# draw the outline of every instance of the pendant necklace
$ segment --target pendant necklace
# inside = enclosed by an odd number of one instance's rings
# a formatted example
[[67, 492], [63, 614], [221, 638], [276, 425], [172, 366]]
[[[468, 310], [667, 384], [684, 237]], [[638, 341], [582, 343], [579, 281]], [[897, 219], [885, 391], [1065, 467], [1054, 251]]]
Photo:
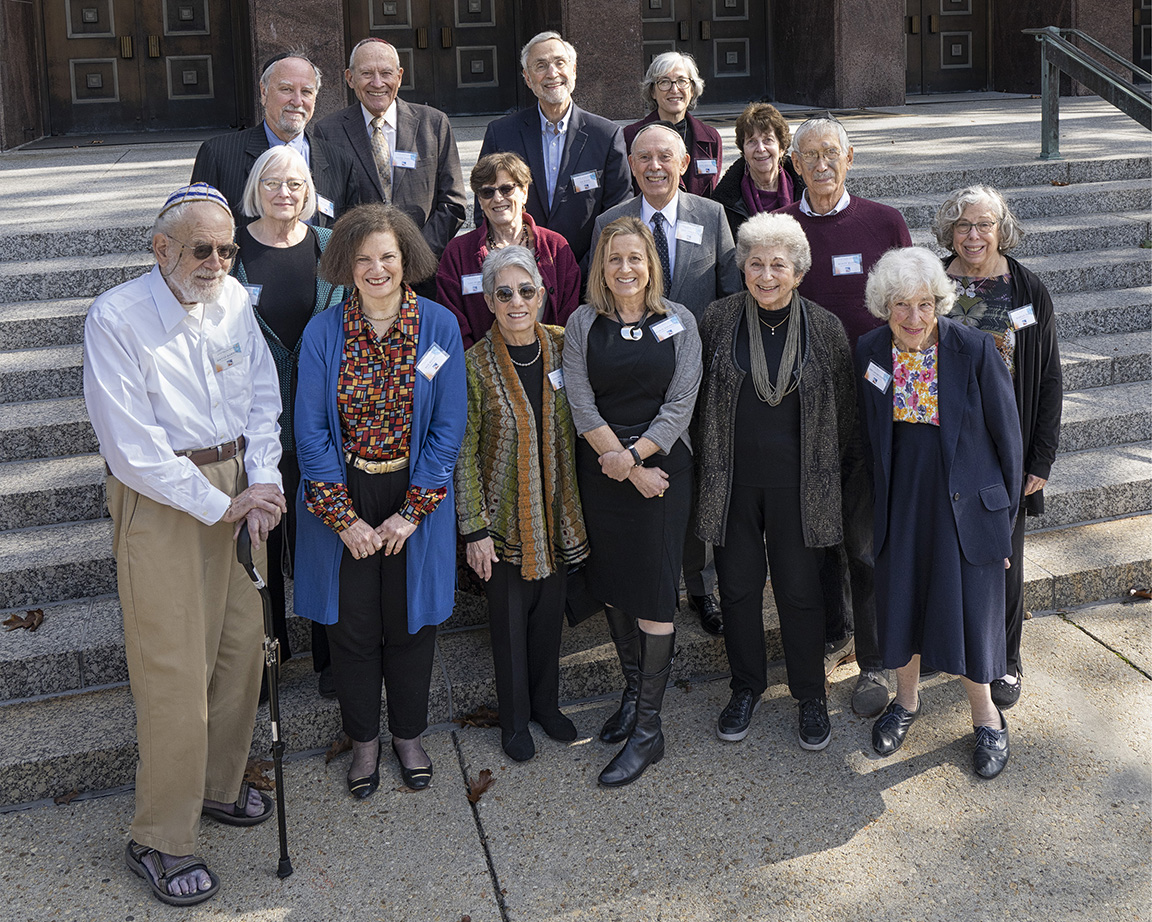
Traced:
[[618, 308], [615, 312], [617, 318], [621, 325], [620, 336], [626, 340], [635, 342], [641, 340], [644, 332], [642, 327], [643, 323], [647, 316], [648, 310], [646, 306], [644, 312], [640, 320], [633, 324], [625, 324], [620, 314]]

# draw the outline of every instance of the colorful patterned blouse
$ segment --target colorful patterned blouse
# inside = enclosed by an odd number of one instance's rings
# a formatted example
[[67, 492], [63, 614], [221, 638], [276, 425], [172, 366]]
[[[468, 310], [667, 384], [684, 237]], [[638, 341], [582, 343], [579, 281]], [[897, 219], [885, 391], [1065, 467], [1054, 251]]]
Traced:
[[1016, 335], [1009, 315], [1013, 308], [1011, 274], [985, 278], [963, 277], [952, 277], [957, 289], [957, 300], [948, 316], [968, 326], [991, 333], [996, 341], [997, 347], [1011, 374], [1015, 377], [1014, 358], [1015, 341]]
[[938, 395], [938, 375], [937, 370], [938, 348], [935, 344], [924, 352], [900, 352], [894, 344], [892, 350], [893, 385], [893, 420], [898, 422], [923, 423], [939, 426]]
[[[344, 450], [367, 460], [393, 460], [410, 455], [410, 439], [420, 315], [414, 292], [405, 286], [399, 316], [382, 340], [361, 314], [358, 293], [353, 293], [344, 306], [344, 356], [337, 382], [337, 400]], [[345, 530], [358, 519], [344, 483], [309, 481], [306, 488], [306, 507], [337, 532]], [[410, 484], [400, 515], [416, 525], [447, 495], [447, 489], [428, 490]]]

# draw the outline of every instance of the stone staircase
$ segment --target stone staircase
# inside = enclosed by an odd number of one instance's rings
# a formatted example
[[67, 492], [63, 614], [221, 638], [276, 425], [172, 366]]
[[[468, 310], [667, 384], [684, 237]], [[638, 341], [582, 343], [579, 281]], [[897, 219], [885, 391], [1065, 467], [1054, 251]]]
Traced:
[[[0, 618], [41, 607], [46, 615], [39, 631], [0, 633], [0, 808], [76, 790], [99, 790], [132, 782], [135, 756], [134, 715], [127, 680], [102, 466], [81, 397], [82, 320], [93, 295], [148, 270], [147, 228], [142, 225], [5, 236], [3, 252], [22, 257], [0, 265]], [[1149, 216], [1149, 160], [1139, 157], [1020, 165], [977, 171], [945, 170], [899, 176], [861, 171], [850, 176], [853, 193], [895, 204], [904, 212], [917, 243], [929, 243], [928, 223], [946, 192], [962, 184], [991, 181], [1003, 191], [1029, 231], [1017, 254], [1049, 287], [1055, 300], [1066, 391], [1060, 455], [1046, 492], [1048, 512], [1029, 522], [1025, 575], [1027, 607], [1036, 611], [1077, 606], [1124, 595], [1132, 585], [1152, 583], [1152, 253], [1140, 245], [1152, 237]], [[445, 722], [496, 700], [482, 600], [460, 594], [457, 612], [439, 634], [429, 719]], [[291, 617], [295, 655], [283, 670], [283, 724], [290, 752], [327, 746], [339, 731], [337, 706], [316, 696], [304, 621]], [[615, 655], [599, 617], [564, 633], [560, 697], [568, 701], [614, 692], [619, 686]], [[683, 679], [726, 672], [724, 647], [686, 616], [681, 621], [677, 674]], [[780, 656], [774, 609], [768, 596], [764, 616], [774, 655]], [[266, 718], [258, 717], [253, 752], [266, 752], [269, 744]]]

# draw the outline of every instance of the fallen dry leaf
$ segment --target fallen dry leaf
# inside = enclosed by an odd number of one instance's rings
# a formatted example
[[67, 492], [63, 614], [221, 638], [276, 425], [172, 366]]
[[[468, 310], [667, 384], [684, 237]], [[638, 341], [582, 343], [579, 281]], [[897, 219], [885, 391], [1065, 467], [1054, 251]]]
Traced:
[[252, 788], [261, 791], [275, 791], [275, 784], [273, 779], [266, 777], [265, 773], [271, 770], [274, 764], [270, 761], [259, 759], [250, 759], [245, 769], [243, 780], [249, 783]]
[[33, 609], [25, 612], [25, 615], [12, 614], [2, 623], [8, 630], [23, 629], [33, 632], [43, 623], [44, 613], [42, 609]]
[[1134, 587], [1130, 589], [1130, 595], [1134, 597], [1146, 599], [1152, 599], [1152, 591], [1146, 588], [1138, 587]]
[[467, 798], [470, 803], [475, 804], [479, 801], [483, 794], [491, 788], [495, 782], [491, 770], [485, 769], [480, 771], [478, 778], [470, 778], [467, 787]]
[[341, 733], [333, 742], [325, 754], [325, 764], [327, 764], [344, 752], [352, 750], [352, 741], [345, 733]]
[[457, 718], [453, 721], [462, 727], [491, 728], [499, 725], [499, 716], [498, 712], [486, 706], [481, 706], [474, 711]]
[[79, 791], [74, 788], [67, 793], [59, 795], [53, 798], [53, 802], [57, 805], [66, 805], [70, 804], [72, 800], [79, 796]]
[[1061, 187], [1069, 186], [1071, 184], [1068, 182], [1056, 180], [1052, 180], [1051, 183], [1052, 186]]

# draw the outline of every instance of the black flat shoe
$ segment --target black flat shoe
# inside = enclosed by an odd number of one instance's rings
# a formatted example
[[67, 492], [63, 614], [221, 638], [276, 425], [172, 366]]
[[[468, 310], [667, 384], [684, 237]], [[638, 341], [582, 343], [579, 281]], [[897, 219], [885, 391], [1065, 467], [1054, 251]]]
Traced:
[[1022, 675], [1018, 673], [1016, 683], [1010, 683], [1001, 678], [993, 680], [990, 684], [991, 698], [998, 708], [1005, 710], [1012, 708], [1019, 700], [1022, 689]]
[[999, 730], [983, 726], [974, 728], [976, 735], [976, 744], [973, 756], [973, 764], [975, 772], [980, 778], [993, 779], [1002, 772], [1009, 758], [1008, 728], [1003, 714], [999, 713], [1001, 725]]
[[507, 756], [516, 762], [524, 762], [533, 758], [536, 752], [534, 741], [529, 730], [525, 729], [518, 731], [501, 730], [502, 747]]
[[714, 636], [723, 636], [723, 623], [721, 609], [714, 595], [709, 594], [702, 596], [689, 595], [687, 599], [689, 608], [697, 614], [700, 620], [701, 627], [708, 633]]
[[911, 712], [899, 705], [896, 701], [892, 701], [873, 726], [872, 735], [873, 748], [879, 755], [889, 755], [901, 748], [910, 726], [918, 716], [920, 708], [919, 703], [916, 710]]
[[575, 724], [558, 709], [551, 713], [532, 712], [531, 716], [532, 720], [536, 721], [551, 739], [564, 742], [571, 742], [577, 739], [578, 733]]
[[362, 800], [368, 798], [378, 789], [380, 780], [379, 768], [380, 752], [378, 751], [375, 769], [369, 776], [347, 780], [349, 792], [356, 798]]
[[433, 776], [433, 766], [430, 764], [426, 766], [411, 768], [405, 767], [393, 741], [392, 748], [399, 765], [402, 778], [405, 785], [412, 790], [422, 790], [428, 787]]

